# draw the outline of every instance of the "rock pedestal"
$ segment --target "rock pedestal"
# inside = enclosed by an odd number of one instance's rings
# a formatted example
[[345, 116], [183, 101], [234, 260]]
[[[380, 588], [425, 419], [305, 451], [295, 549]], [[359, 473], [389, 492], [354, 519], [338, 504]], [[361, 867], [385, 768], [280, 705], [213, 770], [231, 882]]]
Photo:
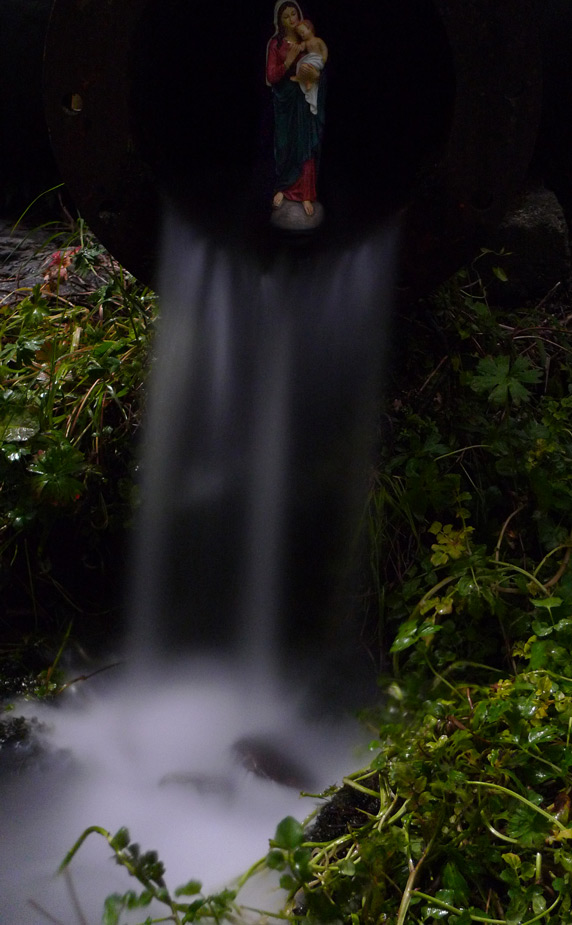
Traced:
[[307, 234], [316, 231], [323, 222], [325, 213], [322, 204], [314, 201], [314, 214], [310, 216], [305, 213], [302, 203], [284, 199], [278, 208], [273, 209], [270, 220], [272, 226], [280, 231], [295, 234]]

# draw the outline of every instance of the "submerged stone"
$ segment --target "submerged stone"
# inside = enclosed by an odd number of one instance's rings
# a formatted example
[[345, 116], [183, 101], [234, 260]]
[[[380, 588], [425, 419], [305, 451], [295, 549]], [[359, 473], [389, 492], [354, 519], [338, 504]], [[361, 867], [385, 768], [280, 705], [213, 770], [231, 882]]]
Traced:
[[210, 774], [195, 772], [174, 772], [164, 775], [159, 782], [159, 786], [179, 787], [192, 789], [201, 795], [231, 796], [235, 788], [232, 781], [227, 777], [223, 775], [214, 773]]
[[284, 745], [275, 743], [265, 736], [247, 736], [236, 741], [232, 747], [233, 757], [246, 769], [258, 777], [270, 780], [283, 786], [300, 790], [311, 787], [311, 776], [308, 769], [297, 763], [287, 754]]

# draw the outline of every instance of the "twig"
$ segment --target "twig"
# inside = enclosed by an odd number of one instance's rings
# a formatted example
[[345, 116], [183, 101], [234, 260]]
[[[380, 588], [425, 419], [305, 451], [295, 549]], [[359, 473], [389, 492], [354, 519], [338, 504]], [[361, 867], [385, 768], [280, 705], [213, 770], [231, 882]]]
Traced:
[[33, 900], [28, 900], [28, 904], [42, 915], [46, 920], [50, 922], [54, 925], [65, 925], [61, 920], [54, 917], [38, 903]]
[[509, 515], [503, 524], [501, 529], [497, 543], [495, 547], [494, 557], [496, 562], [498, 563], [500, 554], [500, 549], [504, 535], [509, 524], [513, 517], [514, 517], [524, 509], [525, 505], [521, 504]]
[[405, 921], [411, 900], [411, 896], [417, 875], [431, 848], [436, 837], [437, 832], [440, 828], [440, 823], [436, 828], [429, 842], [425, 848], [417, 864], [411, 869], [404, 892], [403, 893], [398, 913], [396, 925], [402, 925]]
[[558, 583], [561, 578], [566, 570], [570, 559], [571, 553], [571, 549], [569, 545], [565, 554], [561, 564], [558, 570], [552, 578], [545, 582], [545, 587], [551, 587]]
[[446, 361], [449, 357], [447, 355], [442, 358], [438, 364], [434, 369], [429, 375], [418, 390], [417, 394], [420, 395], [424, 390], [431, 380], [438, 372], [441, 367]]
[[558, 281], [546, 294], [536, 306], [536, 310], [540, 309], [547, 301], [550, 297], [561, 285], [561, 281]]
[[79, 676], [65, 683], [60, 689], [58, 693], [61, 694], [65, 690], [74, 684], [81, 681], [86, 681], [98, 674], [119, 666], [124, 663], [120, 662], [116, 662], [97, 669], [86, 675]]
[[73, 906], [79, 921], [80, 925], [89, 925], [85, 917], [78, 898], [69, 869], [66, 868], [63, 873], [66, 882], [66, 886]]

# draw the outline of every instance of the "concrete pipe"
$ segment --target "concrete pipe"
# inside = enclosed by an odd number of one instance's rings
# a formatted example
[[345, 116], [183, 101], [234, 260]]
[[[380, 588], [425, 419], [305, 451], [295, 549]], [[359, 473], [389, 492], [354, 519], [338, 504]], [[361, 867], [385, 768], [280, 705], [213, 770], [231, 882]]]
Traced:
[[[541, 111], [541, 56], [532, 0], [372, 0], [353, 8], [323, 0], [301, 4], [329, 45], [327, 115], [318, 193], [327, 213], [320, 247], [361, 235], [381, 219], [400, 210], [406, 214], [402, 286], [410, 292], [426, 290], [456, 268], [499, 221], [524, 180], [533, 154]], [[157, 252], [157, 232], [161, 193], [173, 198], [193, 223], [244, 246], [263, 250], [267, 243], [273, 172], [271, 101], [264, 77], [265, 47], [273, 29], [273, 3], [254, 0], [241, 6], [222, 0], [213, 7], [190, 0], [55, 0], [45, 48], [44, 99], [50, 138], [63, 179], [84, 218], [111, 252], [139, 277], [152, 282]]]

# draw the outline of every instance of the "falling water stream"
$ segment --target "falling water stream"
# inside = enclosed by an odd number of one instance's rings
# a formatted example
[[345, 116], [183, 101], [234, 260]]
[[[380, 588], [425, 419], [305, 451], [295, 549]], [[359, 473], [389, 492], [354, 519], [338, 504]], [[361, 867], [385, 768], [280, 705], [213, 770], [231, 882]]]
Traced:
[[[142, 506], [136, 533], [130, 612], [132, 617], [124, 668], [70, 688], [57, 705], [16, 704], [16, 713], [37, 718], [40, 753], [0, 779], [0, 922], [5, 925], [98, 923], [105, 895], [132, 888], [126, 873], [110, 862], [108, 845], [92, 835], [71, 864], [73, 887], [54, 871], [84, 828], [95, 824], [114, 831], [124, 824], [144, 849], [156, 849], [166, 864], [169, 887], [198, 878], [208, 892], [223, 887], [265, 853], [276, 823], [288, 813], [303, 819], [315, 804], [299, 797], [300, 788], [324, 789], [364, 761], [358, 725], [344, 715], [344, 705], [367, 694], [357, 682], [376, 677], [360, 657], [359, 631], [347, 615], [351, 552], [364, 502], [395, 249], [395, 230], [379, 230], [356, 244], [335, 251], [283, 246], [259, 257], [200, 236], [172, 210], [167, 210], [160, 281], [162, 316], [151, 382], [142, 478]], [[261, 902], [276, 905], [279, 892], [271, 881]]]

